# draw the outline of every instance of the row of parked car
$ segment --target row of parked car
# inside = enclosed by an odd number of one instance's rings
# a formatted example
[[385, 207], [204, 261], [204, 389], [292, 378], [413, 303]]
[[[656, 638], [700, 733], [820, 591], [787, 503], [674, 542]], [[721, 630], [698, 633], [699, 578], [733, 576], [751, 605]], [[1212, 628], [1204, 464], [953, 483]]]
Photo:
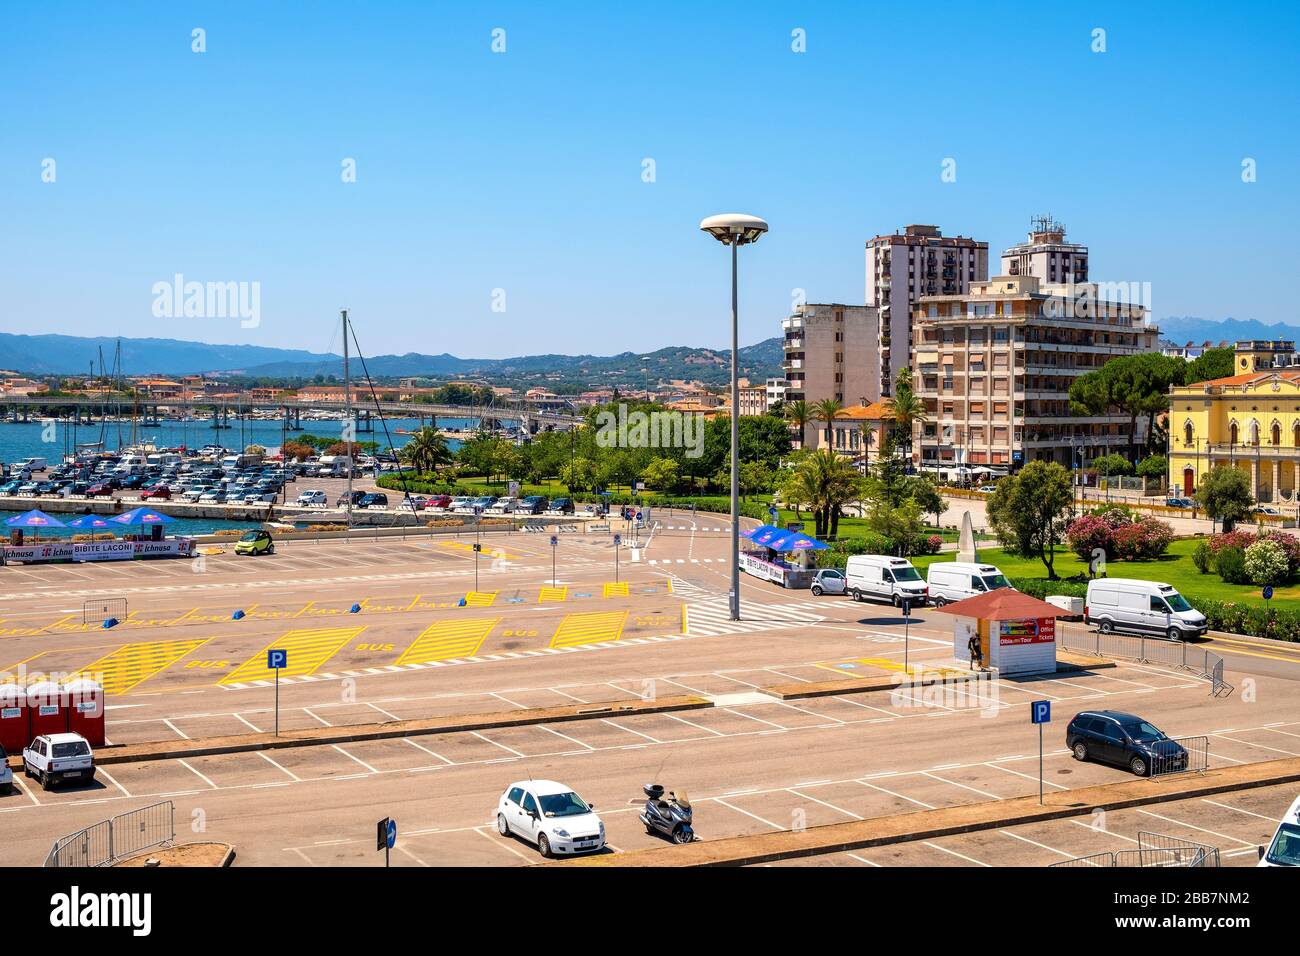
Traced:
[[152, 465], [129, 464], [125, 469], [117, 459], [109, 457], [90, 462], [65, 464], [50, 471], [44, 479], [12, 479], [0, 485], [0, 495], [64, 497], [113, 497], [122, 492], [135, 492], [141, 500], [183, 500], [191, 502], [222, 503], [273, 501], [286, 483], [297, 479], [293, 470], [274, 465], [249, 465], [233, 468], [197, 461]]
[[[489, 495], [476, 497], [469, 496], [434, 495], [430, 496], [415, 494], [408, 497], [402, 496], [395, 507], [399, 510], [462, 515], [484, 514], [491, 515], [573, 515], [576, 509], [573, 499], [565, 497], [550, 499], [544, 496], [530, 496], [522, 498]], [[379, 492], [352, 491], [351, 496], [352, 508], [389, 508], [389, 496]], [[295, 500], [295, 504], [306, 507], [329, 506], [329, 496], [321, 489], [306, 489]], [[349, 503], [348, 493], [337, 496], [335, 507], [343, 507]]]
[[[995, 565], [964, 562], [936, 562], [930, 565], [924, 578], [907, 558], [879, 555], [850, 555], [844, 570], [824, 569], [817, 571], [811, 586], [813, 595], [847, 594], [857, 601], [868, 599], [889, 601], [896, 607], [933, 605], [939, 607], [1012, 585]], [[1204, 635], [1208, 621], [1171, 584], [1137, 579], [1101, 578], [1089, 581], [1083, 609], [1084, 622], [1096, 625], [1102, 633], [1121, 632], [1183, 640]]]

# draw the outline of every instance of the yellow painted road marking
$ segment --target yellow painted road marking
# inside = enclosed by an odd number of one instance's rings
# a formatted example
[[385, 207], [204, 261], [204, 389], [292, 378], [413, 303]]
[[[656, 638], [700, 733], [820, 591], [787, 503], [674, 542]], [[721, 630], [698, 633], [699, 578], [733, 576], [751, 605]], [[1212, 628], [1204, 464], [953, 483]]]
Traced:
[[830, 670], [842, 676], [852, 676], [852, 670], [837, 666], [848, 663], [871, 666], [885, 671], [899, 673], [908, 673], [914, 676], [918, 674], [966, 674], [966, 671], [944, 666], [934, 666], [923, 664], [916, 664], [906, 667], [900, 662], [885, 658], [852, 658], [844, 660], [831, 662], [817, 662], [814, 666]]
[[[523, 558], [522, 554], [503, 548], [484, 545], [481, 553], [485, 556], [491, 558], [499, 558], [507, 560], [517, 560]], [[444, 549], [473, 554], [473, 543], [450, 541], [448, 542], [439, 542], [437, 546]]]
[[628, 611], [616, 612], [589, 612], [569, 614], [562, 620], [551, 642], [550, 647], [561, 647], [617, 640], [621, 637]]
[[[1208, 646], [1218, 648], [1222, 653], [1260, 658], [1296, 664], [1299, 660], [1298, 657], [1257, 653], [1258, 652], [1242, 650], [1237, 647], [1228, 646], [1239, 642], [1225, 642], [1220, 639], [1209, 642]], [[1251, 644], [1245, 646], [1260, 647], [1263, 645]]]
[[469, 607], [489, 607], [493, 605], [498, 593], [497, 591], [488, 592], [470, 591], [465, 595], [465, 605]]
[[603, 597], [620, 596], [628, 596], [629, 592], [627, 582], [606, 582], [603, 587]]
[[148, 678], [155, 675], [206, 643], [210, 639], [193, 639], [191, 640], [132, 643], [123, 645], [105, 656], [81, 669], [78, 674], [101, 680], [106, 694], [124, 694]]
[[456, 620], [439, 621], [429, 625], [399, 659], [397, 664], [420, 663], [456, 658], [474, 657], [484, 640], [501, 619]]
[[565, 602], [567, 599], [567, 586], [561, 586], [557, 587], [541, 587], [539, 594], [539, 603], [554, 602]]
[[281, 678], [311, 674], [349, 642], [366, 630], [364, 625], [355, 627], [298, 629], [288, 632], [250, 658], [221, 680], [220, 684], [243, 683], [259, 680], [274, 680], [275, 672], [266, 666], [266, 651], [273, 648], [288, 650], [288, 667], [279, 670]]

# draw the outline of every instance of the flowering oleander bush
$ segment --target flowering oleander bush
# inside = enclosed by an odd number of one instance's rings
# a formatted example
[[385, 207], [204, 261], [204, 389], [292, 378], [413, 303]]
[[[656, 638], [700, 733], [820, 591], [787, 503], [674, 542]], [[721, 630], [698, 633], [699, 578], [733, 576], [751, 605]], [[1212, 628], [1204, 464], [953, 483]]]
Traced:
[[1150, 516], [1145, 516], [1133, 522], [1115, 529], [1112, 536], [1114, 555], [1118, 560], [1150, 560], [1164, 554], [1173, 539], [1172, 527], [1167, 523]]
[[1068, 526], [1066, 536], [1070, 549], [1083, 560], [1091, 560], [1094, 550], [1103, 548], [1108, 558], [1118, 560], [1148, 560], [1158, 557], [1164, 553], [1174, 538], [1171, 525], [1150, 516], [1135, 517], [1124, 508], [1110, 508], [1079, 516]]
[[1290, 572], [1287, 554], [1282, 545], [1276, 541], [1265, 538], [1261, 538], [1244, 550], [1245, 571], [1250, 581], [1254, 584], [1260, 586], [1284, 583], [1290, 576]]
[[1066, 537], [1069, 548], [1083, 560], [1090, 561], [1095, 550], [1100, 548], [1106, 551], [1108, 557], [1113, 557], [1113, 530], [1109, 524], [1094, 512], [1080, 516], [1068, 526]]

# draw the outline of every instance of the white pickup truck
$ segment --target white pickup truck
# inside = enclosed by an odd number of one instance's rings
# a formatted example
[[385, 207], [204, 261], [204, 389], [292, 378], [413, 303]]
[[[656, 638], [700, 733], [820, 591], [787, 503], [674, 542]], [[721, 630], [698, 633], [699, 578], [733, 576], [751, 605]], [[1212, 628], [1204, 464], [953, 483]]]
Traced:
[[49, 790], [54, 783], [72, 780], [88, 782], [93, 781], [95, 773], [91, 748], [87, 740], [78, 733], [56, 733], [37, 736], [23, 752], [24, 771], [27, 776], [38, 778], [44, 790]]

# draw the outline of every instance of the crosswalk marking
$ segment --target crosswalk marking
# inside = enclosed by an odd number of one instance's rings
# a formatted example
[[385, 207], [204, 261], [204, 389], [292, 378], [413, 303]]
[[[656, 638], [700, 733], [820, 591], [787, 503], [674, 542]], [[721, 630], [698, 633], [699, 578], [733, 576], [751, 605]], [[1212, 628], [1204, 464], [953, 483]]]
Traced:
[[106, 694], [123, 694], [187, 655], [192, 651], [206, 643], [208, 639], [125, 644], [79, 671], [79, 675], [93, 678], [101, 682]]
[[550, 644], [550, 648], [565, 648], [608, 641], [620, 640], [628, 611], [615, 612], [593, 612], [569, 614], [562, 620], [554, 635]]
[[267, 667], [266, 651], [273, 648], [287, 650], [289, 666], [280, 670], [280, 677], [304, 677], [310, 675], [338, 652], [345, 644], [359, 636], [365, 629], [365, 625], [352, 627], [297, 629], [286, 633], [223, 678], [221, 684], [244, 683], [275, 680], [276, 673]]
[[465, 606], [472, 607], [489, 607], [493, 605], [498, 593], [497, 591], [486, 592], [474, 591], [470, 591], [465, 596]]
[[749, 604], [742, 607], [742, 621], [731, 621], [726, 603], [715, 600], [709, 603], [695, 602], [689, 604], [686, 616], [689, 636], [715, 636], [729, 634], [748, 633], [784, 627], [813, 625], [823, 620], [824, 616], [815, 613], [801, 602], [787, 605]]
[[450, 620], [435, 622], [427, 627], [397, 661], [398, 666], [476, 656], [484, 640], [501, 619], [493, 618], [460, 621]]

